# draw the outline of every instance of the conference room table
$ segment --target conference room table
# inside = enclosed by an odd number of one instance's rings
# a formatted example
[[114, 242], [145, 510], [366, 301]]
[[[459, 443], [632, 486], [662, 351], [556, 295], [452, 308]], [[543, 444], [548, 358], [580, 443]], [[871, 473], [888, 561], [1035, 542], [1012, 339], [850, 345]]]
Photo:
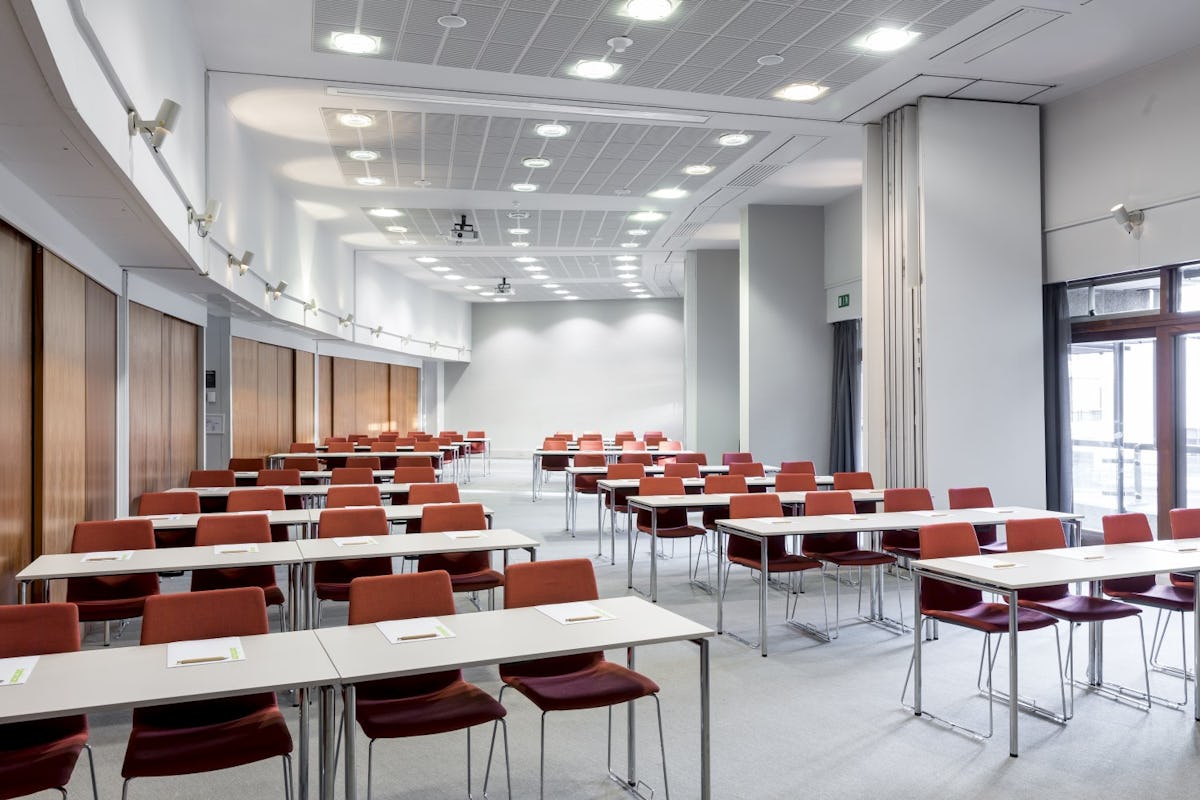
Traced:
[[[368, 448], [361, 451], [329, 453], [273, 453], [266, 456], [268, 465], [272, 469], [282, 468], [286, 458], [307, 457], [316, 457], [325, 462], [331, 469], [344, 466], [347, 458], [359, 456], [378, 456], [382, 458], [397, 459], [397, 466], [402, 460], [423, 459], [433, 459], [439, 478], [445, 475], [445, 457], [447, 452], [457, 452], [459, 445], [442, 445], [437, 452], [415, 452], [411, 446], [401, 446], [395, 451], [372, 451]], [[455, 458], [451, 461], [451, 480], [457, 482], [459, 477], [458, 470], [459, 459]]]
[[[1009, 754], [1015, 758], [1019, 752], [1019, 696], [1017, 612], [1021, 590], [1044, 586], [1071, 583], [1088, 583], [1096, 593], [1099, 581], [1168, 573], [1189, 573], [1200, 579], [1200, 540], [1186, 539], [1028, 551], [1003, 554], [918, 560], [912, 562], [914, 607], [919, 609], [922, 578], [932, 578], [1001, 595], [1008, 600], [1009, 714]], [[922, 715], [922, 644], [921, 625], [914, 626], [914, 715]], [[1089, 681], [1098, 684], [1100, 633], [1095, 631], [1089, 638]], [[1193, 636], [1194, 664], [1200, 664], [1200, 593], [1194, 593]], [[1193, 717], [1200, 723], [1200, 691], [1194, 694]]]
[[[725, 493], [702, 494], [630, 496], [625, 500], [628, 508], [627, 541], [628, 564], [627, 569], [627, 588], [646, 594], [652, 602], [657, 603], [657, 558], [653, 556], [658, 544], [658, 515], [660, 510], [683, 509], [691, 511], [725, 507], [729, 506], [731, 494]], [[648, 593], [643, 593], [634, 586], [633, 574], [634, 558], [634, 544], [638, 530], [633, 522], [634, 516], [638, 510], [649, 512], [651, 520], [650, 531], [650, 588]], [[808, 492], [779, 492], [780, 503], [801, 515]], [[883, 489], [850, 490], [854, 503], [879, 503], [883, 501]], [[773, 485], [773, 478], [750, 478], [747, 485]], [[770, 481], [770, 484], [760, 483], [750, 483], [750, 481]], [[713, 588], [698, 584], [711, 592]], [[718, 569], [722, 566], [719, 560]]]
[[[393, 644], [373, 625], [357, 625], [319, 630], [315, 634], [338, 672], [343, 691], [345, 775], [345, 799], [357, 799], [355, 686], [361, 682], [426, 673], [625, 648], [629, 667], [635, 668], [635, 647], [689, 641], [699, 646], [700, 799], [711, 799], [709, 640], [715, 631], [634, 596], [587, 601], [614, 618], [563, 625], [535, 607], [507, 609], [442, 617], [440, 621], [454, 636]], [[627, 703], [627, 786], [637, 787], [635, 703]], [[333, 796], [333, 775], [323, 772], [322, 796]], [[332, 706], [322, 706], [325, 732], [333, 728]], [[323, 739], [325, 748], [333, 745]], [[323, 760], [333, 762], [331, 754]]]
[[696, 451], [690, 450], [660, 450], [656, 448], [648, 448], [643, 451], [625, 451], [614, 448], [607, 448], [603, 450], [580, 450], [576, 449], [562, 450], [548, 450], [539, 448], [532, 451], [531, 470], [531, 497], [535, 503], [540, 497], [540, 485], [543, 477], [542, 462], [542, 456], [566, 456], [572, 464], [574, 456], [583, 453], [604, 454], [608, 463], [617, 463], [620, 455], [625, 452], [644, 453], [648, 454], [655, 458], [661, 457], [665, 458], [679, 455], [692, 454]]
[[[870, 532], [878, 537], [882, 532], [913, 529], [940, 523], [963, 522], [973, 525], [1003, 525], [1011, 519], [1053, 518], [1060, 520], [1071, 533], [1068, 540], [1075, 544], [1079, 542], [1081, 514], [1077, 514], [1014, 506], [987, 508], [857, 514], [839, 514], [808, 517], [756, 518], [718, 520], [718, 533], [739, 535], [759, 542], [762, 562], [767, 562], [768, 539], [779, 536], [813, 535]], [[892, 622], [884, 617], [882, 610], [882, 568], [877, 567], [872, 569], [871, 612], [866, 621], [892, 627]], [[767, 615], [769, 581], [762, 580], [759, 587], [760, 639], [758, 643], [744, 642], [758, 648], [763, 657], [768, 656]], [[724, 633], [723, 602], [725, 592], [721, 569], [718, 573], [717, 602], [717, 632]], [[724, 562], [724, 536], [717, 535], [717, 559], [719, 564]], [[801, 623], [788, 623], [810, 634], [816, 633], [812, 627]], [[730, 633], [731, 637], [741, 640], [737, 635]], [[908, 631], [901, 624], [900, 631]]]
[[[329, 484], [332, 478], [332, 470], [301, 470], [300, 475], [301, 483], [306, 485], [317, 484]], [[235, 477], [239, 483], [237, 488], [256, 488], [256, 482], [259, 474], [257, 470], [245, 470], [243, 471], [235, 471]], [[376, 482], [391, 482], [394, 476], [394, 470], [388, 469], [373, 470], [373, 477]], [[441, 471], [434, 468], [435, 478], [440, 477]], [[242, 481], [247, 481], [243, 486]]]
[[[593, 475], [602, 476], [607, 474], [608, 466], [576, 466], [572, 465], [565, 468], [567, 489], [564, 496], [565, 502], [565, 530], [574, 531], [576, 527], [575, 510], [577, 495], [575, 477], [579, 475]], [[698, 465], [701, 476], [716, 474], [727, 474], [729, 470], [728, 465]], [[646, 476], [660, 476], [664, 474], [665, 467], [661, 465], [654, 465], [643, 468]]]
[[[462, 441], [468, 445], [481, 444], [483, 445], [484, 467], [484, 474], [487, 475], [491, 473], [492, 465], [492, 450], [491, 439], [488, 437], [465, 437]], [[468, 473], [470, 470], [472, 455], [474, 455], [472, 447], [467, 447], [466, 454], [468, 461]]]
[[[172, 493], [194, 492], [201, 498], [227, 498], [233, 491], [252, 491], [256, 488], [278, 488], [282, 490], [285, 497], [300, 497], [306, 508], [318, 507], [333, 487], [329, 484], [303, 484], [296, 486], [240, 487], [178, 487], [166, 490]], [[396, 494], [407, 494], [411, 485], [407, 483], [396, 484], [389, 482], [366, 484], [340, 484], [340, 486], [359, 485], [375, 486], [379, 491], [381, 496], [386, 497]]]

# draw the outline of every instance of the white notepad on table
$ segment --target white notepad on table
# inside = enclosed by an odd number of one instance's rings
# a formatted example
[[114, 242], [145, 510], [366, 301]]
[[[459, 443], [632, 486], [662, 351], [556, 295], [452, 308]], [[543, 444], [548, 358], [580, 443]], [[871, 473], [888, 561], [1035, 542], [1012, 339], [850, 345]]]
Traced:
[[233, 662], [245, 660], [245, 653], [240, 637], [223, 637], [219, 638], [173, 642], [167, 644], [167, 668], [213, 663]]
[[370, 536], [355, 536], [351, 537], [334, 537], [333, 541], [337, 547], [371, 546], [377, 544], [376, 540]]
[[0, 659], [0, 686], [19, 685], [26, 682], [38, 663], [39, 655], [4, 658]]
[[536, 606], [537, 610], [558, 622], [566, 625], [615, 619], [614, 615], [588, 602], [572, 602], [566, 603]]
[[214, 545], [214, 553], [218, 555], [227, 554], [242, 554], [259, 553], [258, 543], [245, 543], [243, 544], [234, 544]]
[[444, 535], [452, 539], [467, 539], [486, 538], [486, 533], [482, 531], [452, 531], [448, 532], [444, 532]]
[[979, 566], [998, 569], [1017, 568], [1025, 566], [1019, 563], [1004, 559], [986, 555], [971, 556], [955, 557], [948, 559], [954, 561], [975, 566]]
[[437, 617], [423, 617], [417, 618], [381, 621], [374, 624], [390, 643], [395, 644], [436, 639], [452, 638], [456, 635]]
[[133, 550], [124, 550], [122, 551], [100, 551], [87, 553], [83, 555], [81, 561], [85, 563], [90, 562], [123, 561], [131, 559], [133, 555]]
[[920, 516], [933, 518], [950, 516], [948, 511], [926, 510], [918, 510], [916, 511], [908, 512]]

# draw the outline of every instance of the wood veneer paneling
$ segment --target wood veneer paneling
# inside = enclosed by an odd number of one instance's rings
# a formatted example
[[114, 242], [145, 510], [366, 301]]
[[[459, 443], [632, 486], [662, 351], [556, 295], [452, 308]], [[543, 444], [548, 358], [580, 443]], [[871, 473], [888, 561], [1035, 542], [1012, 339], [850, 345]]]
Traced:
[[319, 436], [322, 440], [326, 437], [334, 435], [333, 416], [333, 359], [329, 356], [319, 356], [317, 361], [318, 369], [319, 393]]
[[294, 413], [294, 427], [295, 441], [314, 441], [314, 353], [296, 350], [294, 361], [295, 404]]
[[116, 382], [117, 364], [116, 321], [116, 296], [94, 281], [85, 278], [85, 428], [86, 432], [85, 517], [90, 520], [115, 518], [116, 514]]
[[234, 457], [260, 457], [273, 452], [286, 451], [294, 438], [296, 415], [294, 376], [295, 352], [291, 349], [235, 337], [232, 341], [233, 400], [232, 417]]
[[33, 244], [13, 229], [0, 222], [0, 294], [4, 299], [4, 313], [0, 315], [0, 374], [4, 381], [4, 391], [0, 393], [0, 448], [9, 455], [0, 460], [0, 603], [11, 603], [16, 601], [15, 574], [30, 561], [32, 553], [33, 488], [32, 473], [33, 455], [31, 433], [33, 422]]
[[389, 414], [394, 430], [405, 432], [416, 429], [419, 416], [419, 386], [420, 370], [416, 368], [396, 365], [389, 365]]

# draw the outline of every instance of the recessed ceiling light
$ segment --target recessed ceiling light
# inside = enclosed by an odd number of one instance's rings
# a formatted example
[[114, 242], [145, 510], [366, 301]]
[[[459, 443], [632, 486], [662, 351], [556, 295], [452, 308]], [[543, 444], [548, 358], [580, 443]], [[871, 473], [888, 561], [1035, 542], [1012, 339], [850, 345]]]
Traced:
[[648, 299], [652, 297], [652, 294], [644, 293], [634, 295], [634, 299]]
[[379, 218], [393, 218], [403, 216], [403, 212], [399, 210], [390, 208], [381, 208], [370, 209], [367, 214]]
[[448, 272], [452, 269], [447, 266], [442, 265], [440, 266], [431, 267], [432, 271], [441, 273]]
[[664, 19], [674, 11], [674, 3], [669, 0], [628, 0], [625, 6], [626, 15], [644, 21], [656, 21]]
[[664, 219], [666, 215], [660, 212], [654, 211], [639, 211], [628, 216], [630, 220], [638, 222], [656, 222]]
[[534, 192], [539, 188], [538, 185], [529, 183], [515, 183], [511, 185], [511, 190], [519, 192]]
[[415, 257], [415, 261], [425, 264], [436, 263], [440, 260], [435, 257], [425, 256]]
[[378, 152], [371, 150], [350, 150], [345, 154], [350, 158], [357, 161], [373, 161], [379, 158], [380, 154]]
[[369, 115], [360, 113], [343, 113], [337, 115], [337, 119], [340, 124], [347, 127], [358, 128], [363, 128], [372, 126], [375, 121], [373, 117]]
[[511, 246], [521, 248], [529, 247], [530, 243], [526, 241], [515, 241], [511, 243]]
[[810, 101], [818, 98], [828, 91], [828, 87], [818, 85], [809, 83], [794, 83], [781, 88], [774, 93], [774, 96], [780, 99], [794, 101]]
[[531, 264], [524, 267], [523, 270], [531, 272], [540, 272], [546, 269], [543, 265], [537, 264]]
[[549, 276], [545, 274], [541, 273], [537, 273], [529, 276], [531, 278], [535, 280], [545, 280], [549, 278]]
[[417, 244], [416, 240], [406, 239], [396, 240], [396, 244], [403, 246], [411, 246]]
[[883, 27], [875, 30], [865, 36], [859, 45], [865, 48], [877, 52], [891, 52], [901, 49], [913, 41], [921, 35], [916, 32], [893, 28]]
[[333, 32], [331, 36], [331, 48], [350, 54], [373, 54], [379, 52], [380, 46], [380, 37], [354, 32]]
[[631, 261], [636, 261], [638, 258], [638, 256], [632, 255], [618, 255], [613, 260], [626, 262]]
[[679, 199], [688, 195], [688, 191], [675, 187], [665, 187], [650, 192], [648, 196], [658, 199]]
[[371, 176], [364, 177], [359, 177], [355, 179], [357, 184], [363, 186], [379, 186], [384, 184], [384, 180], [382, 178]]
[[614, 194], [618, 196], [628, 196], [632, 192], [627, 188], [618, 188], [614, 190]]
[[689, 165], [684, 168], [683, 172], [686, 174], [696, 176], [701, 176], [709, 174], [714, 171], [714, 167], [706, 164], [698, 164], [696, 165]]
[[558, 289], [560, 286], [560, 284], [554, 283], [543, 284], [543, 287], [549, 289]]
[[525, 256], [517, 257], [514, 260], [519, 263], [531, 263], [535, 262], [539, 260], [537, 257]]
[[569, 294], [569, 291], [564, 289], [559, 289], [554, 291], [554, 294], [559, 295], [565, 295]]
[[531, 169], [539, 169], [549, 167], [552, 163], [549, 158], [541, 157], [527, 157], [522, 160], [522, 165]]
[[620, 68], [620, 64], [599, 60], [580, 60], [570, 70], [571, 74], [587, 79], [596, 80], [604, 80], [612, 78]]
[[508, 298], [499, 297], [495, 297], [492, 301], [494, 302], [501, 303], [508, 302]]
[[618, 275], [618, 278], [627, 281], [635, 279], [639, 276], [635, 273], [622, 273]]
[[463, 27], [467, 24], [467, 20], [463, 17], [456, 14], [442, 15], [436, 20], [439, 25], [448, 29], [455, 29]]
[[462, 288], [465, 290], [472, 291], [479, 290], [481, 285], [471, 284], [469, 285], [464, 285]]
[[547, 138], [557, 138], [565, 136], [569, 131], [569, 126], [558, 123], [543, 123], [535, 126], [534, 131], [537, 135]]
[[639, 247], [639, 244], [636, 242], [624, 242], [619, 245], [623, 248], [631, 249]]
[[777, 54], [769, 54], [760, 57], [757, 59], [757, 63], [762, 66], [773, 66], [781, 64], [784, 60], [784, 58]]
[[420, 188], [427, 188], [432, 186], [432, 181], [423, 178], [414, 181], [414, 185]]
[[742, 146], [748, 143], [752, 138], [749, 134], [741, 133], [728, 133], [718, 137], [717, 142], [720, 146], [731, 147]]
[[637, 282], [626, 282], [622, 284], [625, 288], [639, 287], [641, 284]]
[[463, 276], [456, 274], [444, 274], [442, 277], [447, 280], [451, 281], [455, 281], [462, 280]]
[[529, 234], [531, 229], [518, 227], [508, 229], [507, 232], [512, 235], [517, 235], [517, 236]]
[[494, 295], [495, 293], [491, 291], [481, 291], [483, 292], [479, 292], [480, 296], [486, 297], [490, 297]]
[[385, 228], [386, 231], [396, 233], [407, 233], [408, 231], [407, 227], [392, 225]]
[[571, 301], [578, 300], [578, 296], [572, 295], [566, 295], [562, 298], [565, 300]]
[[631, 229], [627, 231], [627, 235], [638, 237], [648, 235], [649, 231], [645, 229]]

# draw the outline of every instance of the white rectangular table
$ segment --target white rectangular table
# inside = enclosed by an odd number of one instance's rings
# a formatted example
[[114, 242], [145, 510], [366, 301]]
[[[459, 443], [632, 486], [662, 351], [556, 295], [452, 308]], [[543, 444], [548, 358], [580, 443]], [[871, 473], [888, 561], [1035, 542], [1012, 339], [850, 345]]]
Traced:
[[[434, 464], [439, 476], [443, 475], [445, 454], [447, 450], [458, 450], [454, 445], [445, 445], [433, 452], [414, 452], [410, 449], [404, 450], [377, 452], [373, 453], [368, 449], [362, 451], [329, 453], [325, 452], [311, 453], [272, 453], [267, 456], [268, 464], [273, 468], [280, 468], [288, 457], [316, 457], [327, 462], [333, 462], [344, 465], [345, 458], [364, 455], [374, 455], [401, 460], [410, 460], [416, 458], [430, 458], [434, 460]], [[453, 477], [457, 481], [457, 474]]]
[[[1018, 754], [1018, 651], [1017, 616], [1019, 593], [1024, 589], [1057, 584], [1090, 582], [1173, 572], [1191, 573], [1200, 579], [1200, 551], [1178, 552], [1156, 543], [1138, 543], [1023, 552], [992, 556], [928, 559], [912, 562], [915, 608], [920, 609], [921, 578], [929, 577], [1004, 595], [1009, 603], [1009, 753], [1015, 758]], [[914, 714], [922, 714], [922, 646], [921, 625], [914, 625]], [[1193, 611], [1195, 663], [1200, 664], [1200, 593], [1196, 593]], [[1193, 718], [1200, 722], [1200, 692], [1194, 696]], [[1002, 568], [992, 565], [1005, 563], [1016, 565]], [[1083, 554], [1101, 556], [1095, 559], [1082, 558]]]
[[[595, 453], [604, 455], [610, 463], [615, 463], [624, 450], [608, 448], [604, 450], [548, 450], [540, 448], [532, 451], [531, 484], [531, 496], [535, 503], [540, 497], [540, 487], [543, 471], [541, 465], [543, 456], [565, 456], [572, 465], [575, 456], [581, 453]], [[643, 452], [655, 457], [667, 457], [684, 454], [694, 454], [692, 450], [660, 450], [656, 448], [648, 448], [644, 451], [627, 451], [631, 452]]]
[[[331, 487], [329, 483], [264, 487], [179, 487], [166, 490], [170, 492], [194, 492], [201, 498], [227, 498], [231, 492], [252, 490], [256, 488], [280, 488], [286, 497], [300, 497], [307, 508], [311, 507], [314, 502], [327, 496]], [[407, 483], [396, 484], [389, 481], [369, 484], [338, 484], [342, 485], [368, 485], [377, 487], [381, 495], [386, 497], [396, 493], [407, 493], [411, 484]], [[392, 470], [378, 472], [387, 472], [390, 479]]]
[[[355, 763], [355, 684], [365, 681], [613, 649], [626, 648], [629, 667], [634, 667], [634, 647], [690, 640], [699, 646], [701, 800], [711, 799], [709, 660], [708, 646], [713, 630], [635, 597], [597, 599], [594, 604], [615, 615], [615, 620], [564, 626], [532, 607], [457, 615], [443, 619], [455, 637], [392, 646], [372, 624], [319, 630], [317, 635], [341, 677], [344, 693], [346, 774], [346, 800], [357, 799]], [[628, 785], [637, 785], [633, 703], [628, 707]], [[328, 792], [332, 794], [332, 775], [326, 774]]]
[[[408, 504], [404, 505], [388, 505], [382, 506], [389, 523], [407, 522], [421, 519], [423, 509], [425, 504]], [[331, 509], [314, 509], [308, 512], [315, 527], [319, 527], [320, 515]], [[484, 506], [483, 512], [490, 526], [495, 512], [490, 507]], [[313, 534], [310, 538], [316, 538], [315, 528]]]
[[[301, 470], [300, 475], [302, 483], [330, 483], [332, 476], [332, 470]], [[238, 488], [253, 488], [253, 482], [257, 480], [258, 470], [248, 470], [246, 471], [235, 471], [235, 478], [239, 481], [249, 481], [252, 482], [244, 487], [240, 483]], [[391, 482], [394, 476], [394, 470], [388, 469], [373, 470], [373, 477], [376, 482]], [[435, 479], [441, 473], [435, 468]]]
[[[576, 490], [574, 478], [579, 475], [590, 475], [603, 476], [607, 474], [608, 466], [586, 467], [573, 466], [566, 467], [567, 481], [567, 490], [565, 496], [565, 515], [566, 521], [564, 530], [568, 530], [572, 532], [576, 531], [576, 508], [579, 494]], [[729, 470], [728, 465], [698, 465], [701, 476], [716, 474], [727, 474]], [[665, 467], [661, 465], [655, 465], [645, 468], [645, 476], [659, 476], [664, 475]]]

